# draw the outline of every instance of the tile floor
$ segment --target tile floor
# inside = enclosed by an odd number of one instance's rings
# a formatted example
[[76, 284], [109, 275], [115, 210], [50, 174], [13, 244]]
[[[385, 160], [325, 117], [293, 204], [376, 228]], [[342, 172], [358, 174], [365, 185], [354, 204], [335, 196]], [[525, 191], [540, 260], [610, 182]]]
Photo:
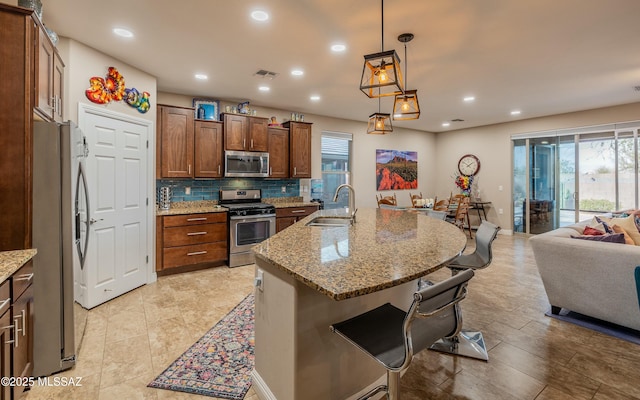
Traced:
[[[609, 337], [543, 316], [548, 304], [526, 236], [500, 236], [494, 243], [494, 261], [490, 267], [477, 273], [471, 283], [469, 296], [463, 303], [465, 326], [482, 330], [489, 349], [489, 362], [454, 357], [430, 351], [418, 353], [401, 382], [405, 400], [446, 399], [498, 400], [507, 399], [539, 400], [570, 399], [640, 399], [640, 346]], [[86, 331], [76, 368], [59, 375], [83, 378], [81, 387], [35, 387], [22, 397], [27, 400], [46, 399], [110, 400], [115, 399], [205, 399], [205, 397], [145, 387], [149, 382], [206, 332], [252, 290], [253, 266], [231, 269], [224, 267], [158, 278], [158, 282], [145, 286], [89, 311]], [[429, 276], [434, 282], [446, 278], [449, 272], [445, 269]], [[251, 389], [244, 400], [258, 400]], [[468, 252], [474, 244], [470, 240]]]

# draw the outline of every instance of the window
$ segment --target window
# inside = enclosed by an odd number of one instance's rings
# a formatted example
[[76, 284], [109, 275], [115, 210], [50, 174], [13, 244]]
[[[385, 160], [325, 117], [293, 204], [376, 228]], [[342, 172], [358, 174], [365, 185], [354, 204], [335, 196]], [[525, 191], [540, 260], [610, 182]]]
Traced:
[[351, 182], [350, 169], [351, 171], [351, 152], [352, 134], [332, 132], [322, 132], [321, 143], [323, 192], [322, 197], [326, 209], [344, 208], [348, 206], [348, 197], [342, 192], [337, 202], [333, 202], [333, 197], [338, 186], [342, 184]]

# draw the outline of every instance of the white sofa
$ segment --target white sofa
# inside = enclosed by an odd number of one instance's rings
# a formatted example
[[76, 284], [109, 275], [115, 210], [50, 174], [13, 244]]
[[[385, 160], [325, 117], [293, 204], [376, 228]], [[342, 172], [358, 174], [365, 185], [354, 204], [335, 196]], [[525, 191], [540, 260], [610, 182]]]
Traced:
[[542, 279], [553, 313], [557, 314], [562, 308], [640, 331], [640, 308], [634, 273], [636, 266], [640, 266], [640, 246], [589, 241], [571, 238], [582, 234], [586, 221], [531, 237], [530, 241], [540, 275]]

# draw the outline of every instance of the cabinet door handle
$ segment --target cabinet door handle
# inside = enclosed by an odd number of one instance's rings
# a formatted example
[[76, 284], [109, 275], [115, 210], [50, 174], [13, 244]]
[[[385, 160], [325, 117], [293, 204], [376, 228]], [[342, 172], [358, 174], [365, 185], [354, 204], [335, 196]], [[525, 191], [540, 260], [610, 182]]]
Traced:
[[208, 252], [206, 251], [197, 251], [199, 252], [195, 252], [187, 253], [187, 256], [192, 256], [205, 254]]
[[204, 231], [200, 232], [191, 232], [187, 233], [187, 236], [205, 235], [208, 233]]
[[253, 149], [254, 148], [254, 144], [253, 139], [251, 139], [251, 143], [250, 148]]
[[297, 175], [297, 167], [294, 167], [294, 176]]
[[17, 348], [19, 345], [19, 337], [18, 332], [20, 332], [22, 330], [17, 328], [18, 322], [17, 318], [14, 318], [14, 348]]
[[205, 217], [201, 217], [197, 218], [188, 218], [187, 220], [188, 222], [195, 221], [205, 221], [208, 219]]
[[269, 167], [269, 175], [272, 175], [272, 167]]
[[188, 173], [190, 176], [191, 172], [191, 166], [192, 165], [188, 164]]
[[26, 310], [22, 309], [24, 310], [21, 310], [22, 322], [22, 336], [26, 336], [27, 332], [26, 317]]
[[5, 305], [10, 302], [11, 298], [8, 298], [6, 299], [0, 303], [0, 309], [4, 308]]
[[218, 165], [218, 175], [222, 174], [221, 173], [221, 165]]
[[246, 146], [246, 139], [243, 139], [243, 146], [241, 147], [245, 148]]
[[14, 281], [29, 281], [33, 278], [34, 274], [35, 273], [31, 273], [29, 274], [23, 274], [18, 277], [14, 278]]
[[304, 213], [307, 211], [305, 210], [292, 210], [291, 213]]

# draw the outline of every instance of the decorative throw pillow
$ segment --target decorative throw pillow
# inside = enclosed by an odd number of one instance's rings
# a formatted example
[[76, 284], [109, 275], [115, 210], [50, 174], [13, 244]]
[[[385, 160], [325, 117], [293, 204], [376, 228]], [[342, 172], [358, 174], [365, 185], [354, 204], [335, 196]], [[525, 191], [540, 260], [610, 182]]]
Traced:
[[636, 224], [635, 217], [633, 214], [625, 218], [612, 218], [608, 219], [602, 216], [601, 219], [611, 225], [615, 224], [623, 228], [627, 234], [631, 237], [636, 245], [640, 245], [640, 232]]
[[631, 237], [623, 228], [616, 224], [612, 225], [612, 228], [615, 233], [620, 233], [624, 234], [625, 244], [631, 245], [635, 245], [635, 243]]
[[575, 239], [579, 239], [593, 241], [613, 243], [625, 244], [624, 234], [620, 233], [616, 233], [612, 234], [608, 234], [596, 236], [588, 235], [574, 236], [570, 236]]
[[607, 233], [604, 224], [602, 220], [594, 216], [591, 221], [587, 226], [589, 227], [597, 230], [604, 234], [605, 233]]
[[583, 233], [583, 235], [597, 236], [602, 235], [605, 233], [595, 228], [589, 226], [585, 226]]
[[614, 233], [613, 229], [610, 226], [607, 222], [602, 220], [600, 217], [596, 216], [595, 215], [595, 220], [599, 223], [601, 223], [605, 231], [605, 233]]

